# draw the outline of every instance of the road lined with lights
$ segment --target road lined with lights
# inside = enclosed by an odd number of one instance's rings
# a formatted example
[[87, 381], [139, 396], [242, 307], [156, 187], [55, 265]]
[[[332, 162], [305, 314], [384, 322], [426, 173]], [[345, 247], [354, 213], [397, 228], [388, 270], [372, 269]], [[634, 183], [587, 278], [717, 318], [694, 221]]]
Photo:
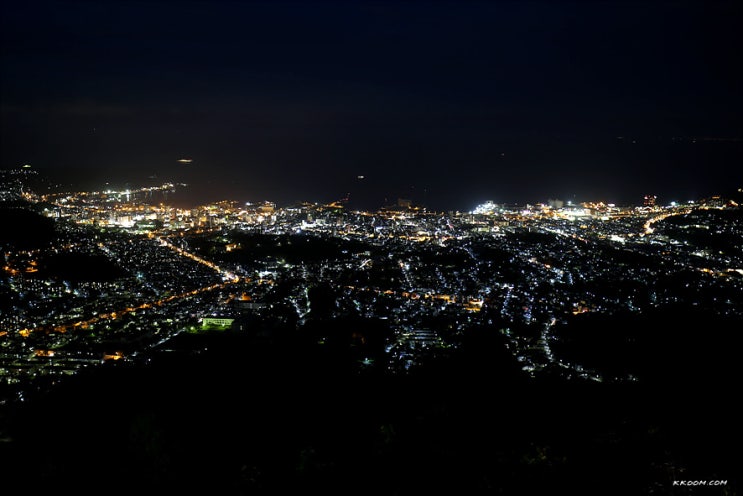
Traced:
[[159, 241], [161, 245], [174, 251], [180, 255], [191, 259], [206, 266], [219, 273], [226, 280], [231, 280], [236, 283], [240, 278], [234, 274], [221, 268], [217, 265], [211, 262], [170, 243], [170, 242], [163, 238], [152, 234], [151, 237]]
[[643, 225], [643, 233], [640, 234], [641, 236], [653, 234], [654, 230], [652, 227], [652, 225], [667, 218], [674, 216], [682, 215], [691, 212], [692, 208], [685, 208], [678, 211], [665, 213], [651, 218], [646, 221]]
[[[215, 264], [170, 243], [162, 238], [152, 235], [163, 246], [170, 248], [181, 256], [187, 257], [214, 270], [223, 277], [224, 283], [207, 286], [164, 298], [119, 310], [97, 315], [88, 319], [76, 321], [54, 326], [52, 328], [54, 332], [64, 333], [77, 329], [86, 329], [92, 324], [105, 320], [114, 320], [132, 312], [161, 306], [173, 301], [194, 296], [217, 289], [222, 289], [228, 286], [239, 282], [243, 279], [228, 271], [222, 269]], [[48, 331], [50, 326], [42, 326], [32, 329], [23, 329], [18, 332], [22, 337], [28, 337], [32, 332]], [[105, 247], [98, 245], [105, 251]], [[244, 280], [249, 282], [249, 278]]]

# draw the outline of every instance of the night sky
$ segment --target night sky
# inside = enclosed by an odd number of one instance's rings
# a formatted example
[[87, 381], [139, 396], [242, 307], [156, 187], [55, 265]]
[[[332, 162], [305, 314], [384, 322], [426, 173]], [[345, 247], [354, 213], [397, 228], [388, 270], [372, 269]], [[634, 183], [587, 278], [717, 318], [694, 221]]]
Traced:
[[0, 4], [1, 63], [0, 68], [0, 168], [14, 168], [26, 163], [81, 188], [171, 180], [187, 182], [193, 203], [223, 198], [244, 201], [332, 201], [350, 193], [350, 206], [372, 209], [405, 197], [436, 210], [470, 209], [482, 201], [537, 203], [551, 198], [639, 203], [644, 193], [656, 194], [662, 202], [691, 200], [743, 186], [743, 56], [743, 4], [738, 1], [523, 1], [519, 2], [451, 1], [276, 1], [5, 1]]

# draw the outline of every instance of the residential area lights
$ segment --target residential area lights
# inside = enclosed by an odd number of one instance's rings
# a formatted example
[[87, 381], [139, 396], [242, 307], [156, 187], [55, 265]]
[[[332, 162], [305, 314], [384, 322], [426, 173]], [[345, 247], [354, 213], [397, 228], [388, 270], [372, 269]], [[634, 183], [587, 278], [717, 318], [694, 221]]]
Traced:
[[[0, 379], [10, 384], [28, 384], [100, 363], [102, 347], [107, 361], [127, 362], [183, 332], [196, 332], [206, 322], [227, 322], [244, 332], [279, 326], [300, 330], [322, 307], [326, 318], [382, 321], [389, 329], [384, 368], [391, 373], [404, 373], [443, 353], [451, 353], [472, 326], [482, 326], [504, 337], [515, 360], [532, 376], [549, 370], [582, 380], [629, 381], [631, 376], [610, 376], [558, 355], [561, 328], [573, 319], [622, 312], [636, 313], [682, 304], [724, 316], [743, 316], [743, 302], [728, 296], [743, 292], [743, 254], [736, 243], [743, 235], [736, 202], [715, 198], [672, 206], [617, 206], [603, 201], [563, 204], [557, 200], [535, 205], [500, 205], [490, 201], [467, 212], [435, 212], [405, 204], [372, 211], [348, 211], [342, 204], [303, 203], [281, 207], [272, 202], [218, 202], [183, 210], [148, 197], [142, 189], [129, 189], [129, 199], [115, 193], [48, 195], [43, 198], [28, 192], [32, 207], [55, 223], [54, 242], [48, 246], [3, 249], [3, 289], [10, 297], [11, 311], [1, 313]], [[49, 262], [68, 256], [97, 263], [110, 276], [85, 278], [82, 265], [72, 277]], [[318, 307], [317, 292], [327, 291], [328, 305]], [[360, 357], [360, 367], [384, 362]], [[7, 188], [1, 197], [20, 198], [15, 190]], [[111, 342], [124, 343], [126, 349], [106, 349]]]

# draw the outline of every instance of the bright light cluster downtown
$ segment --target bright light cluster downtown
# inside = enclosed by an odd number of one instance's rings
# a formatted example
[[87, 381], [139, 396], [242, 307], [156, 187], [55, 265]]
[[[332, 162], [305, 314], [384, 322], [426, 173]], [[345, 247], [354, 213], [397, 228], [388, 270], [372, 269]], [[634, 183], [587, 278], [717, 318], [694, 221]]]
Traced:
[[[167, 201], [183, 184], [115, 191], [40, 194], [26, 186], [34, 170], [3, 171], [0, 204], [35, 211], [54, 225], [52, 241], [31, 249], [9, 248], [3, 251], [1, 289], [10, 311], [0, 314], [0, 379], [15, 395], [2, 401], [22, 400], [27, 392], [49, 388], [66, 375], [104, 364], [148, 361], [148, 353], [179, 334], [215, 328], [247, 333], [273, 326], [300, 330], [313, 311], [310, 294], [316, 287], [329, 287], [332, 301], [325, 317], [367, 319], [384, 322], [390, 329], [382, 355], [361, 351], [357, 367], [383, 367], [387, 374], [403, 374], [439, 356], [456, 352], [463, 331], [481, 325], [506, 338], [509, 350], [526, 373], [534, 375], [546, 370], [577, 380], [621, 382], [636, 380], [631, 374], [610, 376], [559, 357], [552, 351], [560, 339], [558, 329], [577, 315], [643, 311], [675, 304], [686, 304], [724, 316], [743, 316], [743, 301], [737, 298], [743, 287], [743, 232], [737, 202], [717, 196], [681, 204], [657, 205], [654, 200], [624, 207], [598, 201], [572, 203], [550, 199], [538, 204], [510, 205], [486, 202], [467, 212], [436, 212], [402, 201], [375, 211], [351, 211], [343, 202], [278, 205], [269, 201], [246, 203], [223, 201], [188, 209], [173, 208]], [[93, 277], [75, 277], [76, 268], [55, 274], [47, 261], [71, 256], [95, 264]], [[705, 244], [698, 239], [709, 234], [732, 243]], [[683, 274], [683, 285], [676, 284], [678, 274]]]

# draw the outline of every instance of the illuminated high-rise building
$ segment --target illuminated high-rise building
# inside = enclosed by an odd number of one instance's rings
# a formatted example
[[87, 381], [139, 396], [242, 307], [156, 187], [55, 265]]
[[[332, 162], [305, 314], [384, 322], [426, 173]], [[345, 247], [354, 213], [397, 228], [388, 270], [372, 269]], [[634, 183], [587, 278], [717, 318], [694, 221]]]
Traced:
[[654, 195], [645, 195], [644, 198], [643, 205], [647, 207], [654, 207], [656, 204], [657, 197]]

